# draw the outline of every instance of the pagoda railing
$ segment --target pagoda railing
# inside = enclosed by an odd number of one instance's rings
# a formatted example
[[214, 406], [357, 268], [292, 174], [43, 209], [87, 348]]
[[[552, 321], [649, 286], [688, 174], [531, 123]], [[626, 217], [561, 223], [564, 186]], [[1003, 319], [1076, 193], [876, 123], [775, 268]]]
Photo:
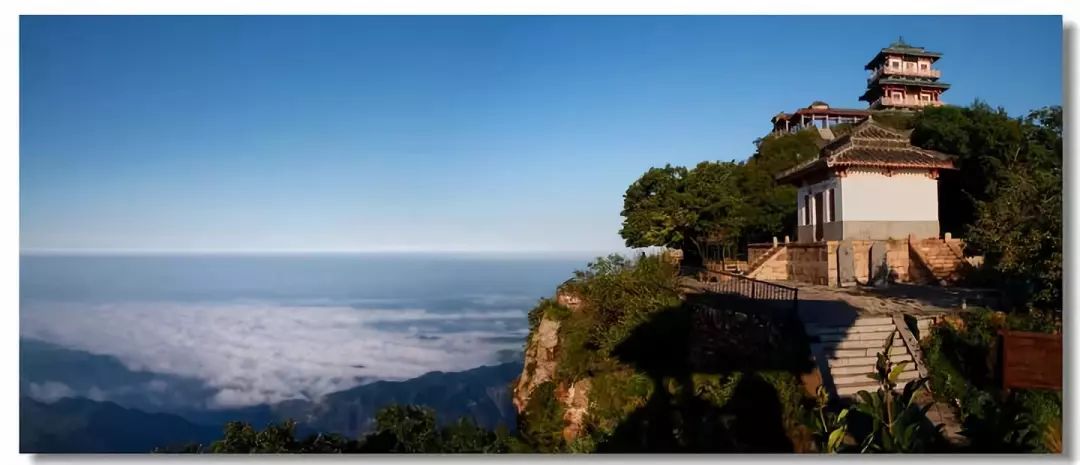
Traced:
[[922, 100], [912, 97], [902, 98], [882, 97], [870, 104], [872, 108], [884, 105], [887, 106], [904, 106], [911, 107], [934, 106], [940, 106], [944, 104], [940, 101], [926, 100]]
[[896, 68], [880, 67], [875, 69], [870, 78], [867, 80], [868, 84], [876, 80], [884, 74], [889, 75], [914, 76], [916, 77], [941, 78], [941, 71], [937, 69], [904, 69]]

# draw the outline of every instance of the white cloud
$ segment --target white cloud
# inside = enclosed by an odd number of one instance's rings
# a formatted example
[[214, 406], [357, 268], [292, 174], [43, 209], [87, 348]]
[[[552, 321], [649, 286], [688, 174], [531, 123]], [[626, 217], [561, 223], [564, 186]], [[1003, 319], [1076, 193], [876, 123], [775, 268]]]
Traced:
[[[36, 302], [24, 304], [22, 311], [22, 336], [99, 354], [112, 355], [133, 370], [171, 374], [200, 379], [219, 391], [213, 400], [215, 407], [232, 407], [299, 398], [312, 398], [375, 379], [406, 379], [434, 370], [455, 371], [495, 362], [498, 349], [520, 349], [521, 343], [489, 341], [493, 336], [524, 335], [522, 331], [499, 330], [492, 323], [504, 319], [525, 319], [524, 310], [469, 311], [443, 315], [418, 309], [358, 309], [342, 306], [282, 306], [255, 302], [215, 304], [169, 302], [105, 304], [92, 305]], [[434, 324], [442, 321], [454, 324], [456, 331], [436, 334], [438, 338], [420, 337], [409, 322]], [[58, 394], [63, 389], [38, 386], [39, 393]]]
[[51, 403], [66, 397], [74, 397], [75, 393], [70, 387], [62, 383], [51, 381], [47, 381], [42, 383], [29, 383], [27, 395], [34, 399], [42, 402]]

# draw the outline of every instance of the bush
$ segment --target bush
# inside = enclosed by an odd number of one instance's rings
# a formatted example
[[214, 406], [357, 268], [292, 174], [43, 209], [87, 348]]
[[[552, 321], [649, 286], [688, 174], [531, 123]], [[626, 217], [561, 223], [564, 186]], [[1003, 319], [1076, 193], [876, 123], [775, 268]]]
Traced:
[[1043, 332], [1056, 331], [1058, 324], [1052, 315], [1033, 313], [1009, 314], [1003, 318], [988, 309], [977, 308], [963, 314], [961, 330], [948, 325], [938, 325], [932, 330], [931, 337], [922, 344], [930, 375], [930, 385], [935, 398], [957, 406], [964, 426], [964, 434], [969, 437], [971, 449], [975, 452], [1048, 452], [1060, 450], [1060, 427], [1062, 415], [1062, 393], [1037, 390], [1015, 390], [1008, 395], [1001, 391], [993, 362], [997, 351], [998, 330], [1003, 329]]

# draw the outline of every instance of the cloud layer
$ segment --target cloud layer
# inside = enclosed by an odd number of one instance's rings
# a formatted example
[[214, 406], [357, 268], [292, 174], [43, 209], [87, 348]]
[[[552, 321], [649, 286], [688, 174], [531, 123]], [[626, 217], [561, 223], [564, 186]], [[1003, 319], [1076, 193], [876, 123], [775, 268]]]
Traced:
[[[407, 379], [433, 370], [456, 371], [496, 362], [499, 350], [520, 349], [527, 330], [524, 309], [496, 309], [486, 301], [477, 303], [480, 309], [438, 314], [421, 309], [360, 309], [345, 305], [292, 306], [255, 302], [209, 303], [164, 302], [136, 302], [93, 305], [51, 302], [24, 303], [21, 318], [21, 336], [89, 352], [114, 356], [130, 369], [201, 379], [216, 391], [211, 407], [235, 407], [300, 398], [310, 399], [376, 379]], [[46, 399], [69, 394], [64, 387], [46, 384], [34, 385], [33, 396]]]

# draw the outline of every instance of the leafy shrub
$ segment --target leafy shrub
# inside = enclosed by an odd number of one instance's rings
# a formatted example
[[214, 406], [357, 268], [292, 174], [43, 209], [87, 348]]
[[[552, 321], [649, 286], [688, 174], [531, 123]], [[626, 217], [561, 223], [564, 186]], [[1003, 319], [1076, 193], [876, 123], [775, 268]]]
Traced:
[[961, 330], [946, 324], [935, 326], [929, 339], [922, 343], [930, 374], [930, 385], [935, 398], [957, 406], [964, 426], [963, 434], [969, 438], [970, 448], [976, 452], [1048, 452], [1060, 449], [1060, 425], [1062, 414], [1062, 396], [1060, 392], [1033, 390], [1015, 390], [1008, 395], [1001, 391], [993, 362], [997, 349], [998, 331], [1003, 328], [1014, 330], [1045, 332], [1057, 331], [1059, 325], [1054, 315], [1031, 312], [1009, 314], [1003, 318], [988, 309], [977, 308], [963, 314]]
[[535, 389], [519, 419], [519, 430], [522, 440], [532, 451], [544, 453], [561, 452], [565, 445], [562, 435], [563, 423], [563, 408], [555, 396], [555, 384], [549, 381], [541, 384]]

